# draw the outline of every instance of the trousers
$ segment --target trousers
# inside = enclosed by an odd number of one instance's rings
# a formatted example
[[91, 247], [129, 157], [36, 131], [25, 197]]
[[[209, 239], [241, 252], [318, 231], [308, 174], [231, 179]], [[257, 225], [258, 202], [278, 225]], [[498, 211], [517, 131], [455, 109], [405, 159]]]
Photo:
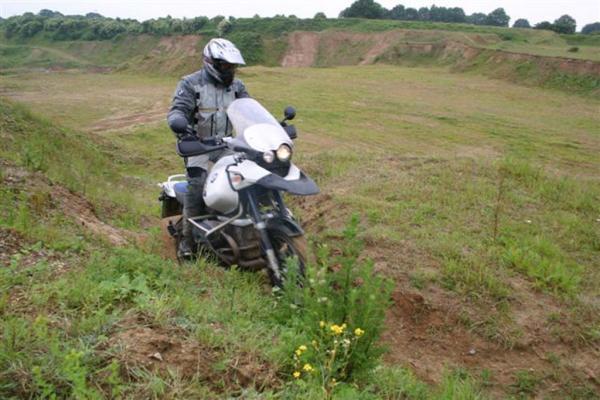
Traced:
[[203, 199], [203, 195], [204, 185], [210, 169], [215, 162], [222, 157], [233, 153], [226, 149], [209, 154], [192, 157], [186, 160], [186, 167], [188, 186], [187, 191], [184, 197], [182, 234], [184, 239], [188, 240], [192, 238], [192, 229], [193, 225], [187, 219], [206, 214], [206, 206]]

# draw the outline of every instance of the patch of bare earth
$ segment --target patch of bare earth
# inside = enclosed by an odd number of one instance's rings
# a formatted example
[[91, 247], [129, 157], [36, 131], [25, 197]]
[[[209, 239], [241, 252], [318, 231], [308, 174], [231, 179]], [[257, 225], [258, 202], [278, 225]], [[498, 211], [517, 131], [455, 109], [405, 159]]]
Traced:
[[[165, 374], [175, 371], [180, 377], [197, 379], [205, 383], [218, 392], [222, 391], [224, 387], [234, 391], [252, 387], [260, 391], [270, 387], [278, 386], [280, 382], [276, 375], [276, 370], [266, 361], [262, 359], [256, 354], [241, 352], [232, 357], [226, 358], [222, 349], [212, 347], [187, 337], [184, 331], [173, 329], [168, 329], [143, 325], [143, 320], [138, 318], [123, 321], [118, 329], [109, 339], [109, 350], [124, 366], [126, 371], [131, 375], [133, 369], [140, 368], [160, 374]], [[134, 375], [130, 376], [135, 379]]]
[[284, 67], [309, 67], [314, 65], [318, 51], [320, 37], [318, 33], [312, 32], [293, 32], [290, 36], [288, 46], [288, 50], [283, 58], [281, 65]]
[[[69, 269], [69, 265], [61, 254], [49, 251], [41, 246], [34, 246], [35, 244], [12, 229], [0, 228], [0, 268], [14, 268], [18, 270], [25, 270], [33, 267], [42, 262], [46, 262], [51, 276], [55, 277], [64, 273]], [[30, 315], [36, 315], [39, 309], [32, 305], [30, 301], [30, 294], [19, 284], [8, 288], [6, 293], [0, 293], [0, 298], [6, 296], [11, 314]]]

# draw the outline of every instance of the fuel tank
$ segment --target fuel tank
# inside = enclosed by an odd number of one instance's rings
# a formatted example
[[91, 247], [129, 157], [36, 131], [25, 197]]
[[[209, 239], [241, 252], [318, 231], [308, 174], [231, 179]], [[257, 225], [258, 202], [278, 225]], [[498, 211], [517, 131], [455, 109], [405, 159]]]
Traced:
[[239, 195], [231, 186], [228, 175], [226, 170], [229, 165], [236, 164], [233, 156], [226, 156], [218, 160], [211, 170], [206, 181], [204, 189], [203, 196], [206, 206], [220, 213], [227, 214], [237, 210], [239, 203]]

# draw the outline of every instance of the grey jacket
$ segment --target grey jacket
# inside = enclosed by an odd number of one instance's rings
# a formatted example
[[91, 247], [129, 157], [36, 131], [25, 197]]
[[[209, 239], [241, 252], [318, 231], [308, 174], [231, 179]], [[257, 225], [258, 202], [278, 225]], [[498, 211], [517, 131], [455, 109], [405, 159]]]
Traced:
[[232, 127], [226, 115], [226, 108], [236, 99], [250, 96], [241, 80], [235, 79], [229, 87], [225, 87], [212, 78], [206, 71], [202, 69], [194, 73], [183, 77], [177, 85], [167, 119], [170, 128], [180, 137], [190, 132], [194, 132], [201, 138], [211, 136], [223, 137], [231, 135]]

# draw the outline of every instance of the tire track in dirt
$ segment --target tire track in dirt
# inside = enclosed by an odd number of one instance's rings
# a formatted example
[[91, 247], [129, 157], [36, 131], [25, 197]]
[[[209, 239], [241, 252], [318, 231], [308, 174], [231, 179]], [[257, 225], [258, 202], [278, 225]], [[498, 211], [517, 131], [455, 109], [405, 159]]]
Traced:
[[160, 107], [148, 111], [108, 117], [95, 122], [89, 129], [90, 132], [98, 133], [117, 130], [155, 123], [162, 121], [166, 121], [166, 119], [168, 108], [164, 107]]

